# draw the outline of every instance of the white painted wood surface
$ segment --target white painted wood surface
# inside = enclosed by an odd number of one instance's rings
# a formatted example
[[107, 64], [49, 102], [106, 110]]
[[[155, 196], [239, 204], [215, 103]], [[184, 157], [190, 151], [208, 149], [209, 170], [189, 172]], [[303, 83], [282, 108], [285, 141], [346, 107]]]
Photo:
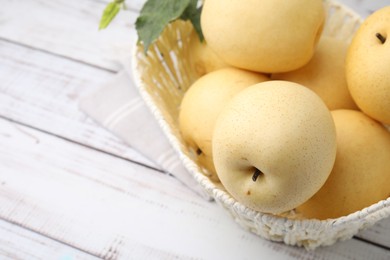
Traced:
[[74, 259], [87, 260], [94, 260], [99, 259], [87, 253], [66, 245], [62, 242], [49, 239], [47, 237], [22, 227], [10, 223], [0, 219], [0, 258], [3, 259], [7, 258], [12, 259], [47, 259], [49, 256], [51, 259], [66, 260]]
[[[128, 11], [122, 13], [107, 30], [99, 32], [97, 26], [101, 12], [108, 1], [89, 0], [77, 1], [62, 0], [18, 1], [0, 0], [0, 259], [178, 259], [390, 259], [390, 219], [385, 219], [373, 227], [360, 233], [356, 238], [311, 252], [264, 240], [241, 229], [218, 205], [202, 200], [172, 177], [144, 166], [156, 167], [152, 162], [92, 121], [77, 108], [81, 97], [97, 89], [101, 83], [109, 80], [119, 68], [116, 58], [127, 53], [136, 37], [133, 25], [138, 11], [144, 1], [127, 0]], [[343, 2], [364, 16], [373, 10], [390, 3], [386, 1], [372, 1], [344, 0]]]

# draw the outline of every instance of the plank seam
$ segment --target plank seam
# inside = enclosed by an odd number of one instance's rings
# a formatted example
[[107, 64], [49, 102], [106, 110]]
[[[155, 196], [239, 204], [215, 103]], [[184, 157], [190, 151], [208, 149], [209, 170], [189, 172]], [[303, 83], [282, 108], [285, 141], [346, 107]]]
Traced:
[[82, 143], [63, 136], [53, 133], [47, 131], [30, 125], [24, 123], [4, 116], [0, 114], [0, 118], [12, 123], [13, 123], [32, 129], [40, 132], [60, 139], [89, 149], [102, 153], [103, 153], [112, 157], [130, 162], [149, 169], [156, 171], [160, 173], [165, 174], [171, 177], [175, 177], [170, 173], [165, 171], [146, 164], [136, 161], [130, 159], [116, 154], [105, 151], [96, 147], [90, 146]]
[[29, 49], [46, 54], [48, 54], [56, 57], [61, 58], [75, 62], [83, 65], [114, 74], [118, 72], [118, 70], [115, 70], [107, 68], [84, 61], [60, 54], [53, 52], [23, 43], [22, 43], [0, 36], [0, 41], [6, 42], [7, 43], [12, 44], [25, 48]]
[[359, 241], [364, 242], [371, 245], [385, 250], [390, 251], [390, 247], [385, 245], [380, 244], [376, 242], [368, 240], [364, 238], [356, 236], [353, 236], [353, 238]]
[[0, 220], [26, 230], [33, 233], [38, 235], [43, 236], [51, 240], [79, 251], [81, 252], [100, 259], [105, 259], [100, 256], [99, 255], [76, 246], [68, 243], [66, 242], [50, 236], [46, 234], [42, 233], [27, 226], [3, 217], [0, 214]]

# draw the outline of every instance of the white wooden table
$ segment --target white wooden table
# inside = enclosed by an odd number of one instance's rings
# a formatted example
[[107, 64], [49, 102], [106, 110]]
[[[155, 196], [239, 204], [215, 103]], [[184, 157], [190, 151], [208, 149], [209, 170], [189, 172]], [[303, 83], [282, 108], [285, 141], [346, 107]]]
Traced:
[[[390, 259], [390, 219], [386, 219], [350, 240], [310, 252], [303, 249], [266, 241], [243, 230], [215, 203], [205, 201], [186, 188], [174, 178], [145, 166], [156, 166], [137, 152], [95, 123], [79, 110], [78, 105], [80, 98], [97, 89], [102, 83], [111, 79], [119, 68], [114, 58], [129, 50], [136, 36], [133, 24], [144, 1], [127, 0], [128, 11], [122, 12], [107, 30], [98, 32], [97, 28], [100, 15], [107, 1], [99, 0], [0, 0], [0, 259], [164, 259]], [[371, 11], [389, 4], [389, 0], [375, 1], [344, 0], [343, 2], [365, 17]], [[129, 46], [119, 51], [118, 46]]]

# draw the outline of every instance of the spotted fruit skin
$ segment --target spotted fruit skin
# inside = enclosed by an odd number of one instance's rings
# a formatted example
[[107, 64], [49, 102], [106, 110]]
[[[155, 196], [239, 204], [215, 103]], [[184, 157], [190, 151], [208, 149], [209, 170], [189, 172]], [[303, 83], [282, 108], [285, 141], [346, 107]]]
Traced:
[[181, 103], [179, 114], [179, 128], [185, 142], [193, 151], [198, 163], [202, 166], [209, 177], [214, 181], [218, 181], [218, 177], [215, 172], [212, 151], [212, 135], [214, 128], [215, 122], [220, 112], [229, 101], [235, 95], [245, 88], [257, 83], [268, 80], [269, 78], [259, 73], [247, 71], [236, 68], [223, 68], [204, 75], [192, 84], [185, 94]]
[[291, 82], [274, 80], [260, 83], [245, 89], [235, 96], [220, 114], [215, 127], [213, 138], [213, 146], [214, 162], [219, 179], [228, 192], [238, 201], [251, 209], [262, 212], [277, 214], [293, 209], [307, 200], [317, 192], [325, 182], [331, 171], [334, 163], [336, 152], [336, 136], [334, 123], [330, 113], [323, 101], [312, 91], [301, 85]]
[[366, 114], [379, 121], [386, 124], [390, 124], [390, 75], [389, 71], [390, 65], [390, 30], [390, 6], [378, 10], [368, 17], [363, 23], [354, 36], [349, 48], [346, 61], [346, 76], [349, 90], [358, 107]]
[[390, 193], [390, 133], [381, 124], [360, 111], [346, 110], [336, 110], [331, 112], [335, 122], [337, 137], [337, 151], [335, 165], [328, 179], [324, 185], [315, 195], [302, 205], [297, 208], [296, 212], [303, 218], [325, 219], [342, 217], [362, 209], [389, 197]]
[[271, 78], [274, 79], [292, 81], [303, 85], [314, 91], [318, 95], [320, 96], [330, 110], [341, 109], [348, 109], [359, 110], [349, 92], [346, 80], [345, 71], [345, 60], [349, 44], [333, 37], [323, 35], [319, 42], [316, 50], [311, 60], [304, 66], [296, 70], [288, 72], [272, 74]]
[[322, 0], [248, 0], [244, 2], [239, 0], [208, 0], [204, 2], [201, 17], [201, 24], [203, 33], [207, 43], [220, 58], [230, 65], [241, 68], [266, 73], [285, 72], [299, 68], [308, 62], [313, 55], [317, 43], [321, 35], [325, 19], [325, 12]]

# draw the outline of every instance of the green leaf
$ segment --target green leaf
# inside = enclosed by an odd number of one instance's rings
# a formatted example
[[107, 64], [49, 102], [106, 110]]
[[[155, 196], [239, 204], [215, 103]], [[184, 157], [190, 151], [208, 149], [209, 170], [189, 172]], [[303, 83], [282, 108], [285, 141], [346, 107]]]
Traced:
[[136, 21], [136, 28], [138, 35], [138, 40], [144, 44], [144, 52], [146, 53], [151, 43], [155, 41], [163, 31], [166, 26], [171, 22], [181, 17], [190, 4], [192, 5], [194, 1], [192, 0], [148, 0], [144, 5], [141, 11], [139, 16]]
[[185, 20], [190, 20], [199, 37], [199, 38], [202, 42], [204, 39], [204, 37], [201, 28], [200, 20], [200, 16], [202, 8], [202, 6], [198, 7], [197, 6], [198, 0], [191, 0], [190, 4], [187, 7], [184, 12], [180, 17], [180, 19]]
[[104, 10], [100, 22], [99, 26], [99, 30], [101, 29], [105, 29], [115, 17], [118, 13], [120, 10], [122, 1], [113, 1], [108, 4]]
[[[178, 19], [184, 20], [185, 21], [190, 20], [201, 41], [204, 39], [201, 28], [200, 22], [201, 6], [198, 7], [198, 0], [147, 0], [142, 9], [136, 21], [136, 28], [138, 36], [138, 41], [143, 43], [145, 53], [146, 53], [151, 43], [153, 43], [160, 35], [168, 24]], [[116, 16], [122, 7], [125, 8], [124, 4], [125, 0], [114, 0], [108, 4], [103, 12], [100, 22], [99, 29], [104, 29], [109, 25]]]

